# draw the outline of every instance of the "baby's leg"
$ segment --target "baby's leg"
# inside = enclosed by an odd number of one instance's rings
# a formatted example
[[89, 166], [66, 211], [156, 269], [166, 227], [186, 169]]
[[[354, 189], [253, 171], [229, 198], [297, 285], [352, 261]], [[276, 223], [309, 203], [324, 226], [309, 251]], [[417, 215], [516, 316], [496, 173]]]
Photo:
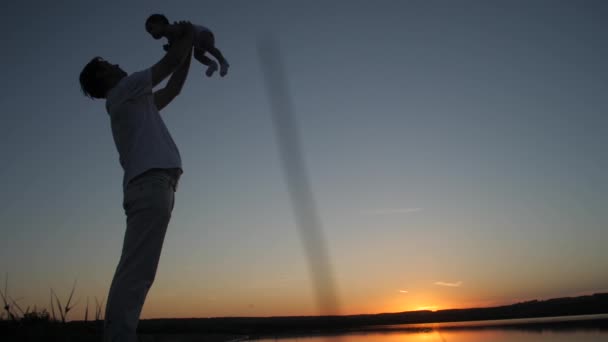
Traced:
[[206, 73], [206, 76], [211, 77], [218, 68], [218, 67], [217, 63], [206, 56], [205, 55], [205, 50], [199, 49], [194, 49], [194, 53], [193, 54], [196, 60], [203, 64], [204, 65], [208, 66]]
[[212, 55], [220, 64], [220, 74], [222, 77], [226, 75], [229, 65], [227, 61], [224, 57], [220, 50], [215, 46], [215, 38], [212, 32], [206, 32], [201, 35], [202, 41], [205, 47], [205, 51]]
[[209, 47], [208, 51], [211, 55], [217, 59], [220, 64], [220, 76], [224, 77], [227, 73], [227, 72], [229, 65], [225, 58], [223, 56], [219, 49], [218, 49], [214, 46], [210, 48]]
[[209, 48], [208, 48], [207, 52], [209, 52], [212, 56], [216, 58], [220, 64], [220, 65], [224, 64], [228, 64], [226, 60], [219, 49], [214, 46]]

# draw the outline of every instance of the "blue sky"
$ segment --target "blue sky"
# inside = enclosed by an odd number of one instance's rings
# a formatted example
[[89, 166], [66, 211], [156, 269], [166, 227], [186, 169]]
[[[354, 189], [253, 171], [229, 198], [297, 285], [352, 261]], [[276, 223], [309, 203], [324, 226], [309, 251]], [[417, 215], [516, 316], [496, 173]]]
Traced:
[[45, 306], [51, 286], [65, 297], [74, 279], [78, 278], [78, 297], [105, 297], [118, 259], [125, 227], [121, 184], [122, 174], [103, 101], [91, 101], [80, 94], [77, 74], [92, 57], [99, 55], [131, 72], [147, 68], [163, 56], [162, 44], [143, 31], [147, 15], [160, 11], [173, 20], [188, 20], [210, 27], [232, 68], [227, 78], [205, 78], [203, 67], [194, 61], [183, 93], [161, 113], [182, 155], [184, 170], [156, 279], [142, 317], [315, 314], [314, 300], [280, 165], [255, 43], [269, 33], [280, 39], [311, 181], [327, 237], [341, 299], [346, 313], [377, 312], [484, 305], [608, 290], [608, 261], [604, 246], [608, 238], [605, 209], [608, 202], [606, 136], [608, 104], [607, 24], [608, 5], [601, 1], [333, 1], [206, 1], [60, 2], [25, 1], [3, 6], [1, 23], [5, 47], [0, 62], [5, 85], [1, 94], [0, 153], [5, 161], [0, 167], [3, 189], [0, 199], [0, 272], [9, 274], [10, 293], [23, 304]]

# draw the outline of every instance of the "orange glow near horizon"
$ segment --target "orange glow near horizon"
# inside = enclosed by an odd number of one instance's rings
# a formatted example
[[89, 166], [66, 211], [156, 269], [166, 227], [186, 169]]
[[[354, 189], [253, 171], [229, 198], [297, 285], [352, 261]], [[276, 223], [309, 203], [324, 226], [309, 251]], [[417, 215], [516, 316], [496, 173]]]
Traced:
[[[232, 297], [227, 295], [207, 296], [188, 295], [181, 293], [164, 293], [160, 291], [152, 294], [144, 306], [141, 319], [166, 318], [185, 318], [230, 317], [311, 316], [320, 314], [312, 301], [308, 300], [309, 296], [298, 297], [294, 296], [244, 296]], [[418, 293], [412, 290], [405, 294], [395, 290], [393, 294], [375, 297], [371, 295], [358, 298], [343, 298], [343, 305], [338, 315], [349, 315], [391, 313], [426, 310], [435, 311], [450, 309], [459, 309], [479, 307], [488, 307], [511, 304], [521, 301], [520, 299], [501, 302], [496, 301], [470, 300], [466, 297], [461, 297], [460, 301], [452, 301], [436, 292]], [[84, 315], [84, 305], [80, 305], [70, 312], [69, 320], [81, 320]], [[24, 301], [24, 306], [37, 304]], [[91, 301], [89, 310], [96, 305]]]
[[[454, 309], [462, 309], [482, 307], [488, 307], [512, 304], [521, 300], [476, 300], [462, 294], [457, 299], [452, 295], [446, 295], [439, 291], [408, 291], [407, 293], [396, 290], [395, 296], [387, 296], [384, 300], [365, 307], [365, 313], [390, 313], [427, 310], [436, 311]], [[363, 312], [350, 312], [346, 314], [360, 314]]]
[[[174, 297], [152, 297], [146, 304], [142, 313], [142, 318], [152, 318], [173, 317], [177, 318], [198, 317], [245, 316], [255, 317], [278, 316], [311, 316], [320, 314], [314, 304], [303, 299], [293, 299], [282, 298], [264, 303], [259, 301], [244, 304], [241, 299], [218, 298], [214, 300], [199, 298], [187, 298], [180, 296]], [[373, 298], [369, 300], [344, 300], [339, 315], [375, 314], [425, 310], [435, 311], [454, 308], [454, 303], [443, 301], [435, 296], [425, 296], [402, 298], [408, 295], [400, 295], [398, 292], [396, 296], [391, 295], [384, 298]]]
[[[252, 317], [285, 316], [312, 316], [320, 314], [313, 302], [305, 297], [281, 296], [254, 299], [242, 297], [219, 296], [215, 298], [200, 296], [200, 298], [195, 296], [188, 297], [180, 295], [162, 296], [156, 296], [150, 297], [142, 313], [142, 318], [181, 318], [247, 316]], [[342, 298], [342, 306], [339, 315], [394, 313], [412, 311], [438, 311], [442, 310], [487, 307], [512, 304], [521, 300], [504, 301], [472, 300], [466, 297], [452, 300], [439, 292], [430, 292], [412, 294], [417, 292], [411, 291], [405, 294], [396, 289], [393, 294], [382, 296], [363, 296], [359, 298]]]
[[401, 290], [397, 290], [395, 294], [386, 298], [385, 303], [375, 303], [378, 304], [384, 304], [382, 305], [378, 305], [373, 309], [374, 313], [390, 313], [412, 311], [429, 310], [433, 311], [452, 308], [455, 303], [451, 302], [432, 292], [426, 292], [412, 291], [404, 292]]
[[[169, 318], [242, 317], [294, 316], [313, 316], [320, 315], [312, 292], [303, 287], [296, 291], [289, 287], [270, 290], [256, 287], [224, 290], [215, 288], [190, 290], [187, 286], [172, 286], [171, 282], [161, 282], [150, 292], [142, 312], [141, 319]], [[570, 293], [563, 293], [541, 296], [514, 294], [496, 296], [463, 286], [458, 288], [446, 287], [426, 286], [393, 287], [377, 281], [374, 287], [356, 287], [344, 288], [340, 294], [341, 308], [339, 315], [350, 315], [392, 313], [427, 310], [432, 311], [500, 306], [536, 299], [542, 300], [561, 297], [587, 295], [608, 291], [604, 290]], [[104, 293], [103, 287], [95, 287], [81, 292], [77, 291], [76, 296], [81, 296], [80, 304], [70, 311], [69, 320], [83, 320], [87, 293]], [[18, 302], [23, 307], [35, 307], [49, 310], [47, 294], [33, 295], [23, 292], [18, 295], [25, 298]], [[90, 297], [89, 308], [89, 317], [93, 314], [95, 305], [94, 297]], [[59, 294], [61, 299], [67, 298], [68, 292], [64, 291]], [[104, 296], [98, 296], [99, 301], [105, 301]]]

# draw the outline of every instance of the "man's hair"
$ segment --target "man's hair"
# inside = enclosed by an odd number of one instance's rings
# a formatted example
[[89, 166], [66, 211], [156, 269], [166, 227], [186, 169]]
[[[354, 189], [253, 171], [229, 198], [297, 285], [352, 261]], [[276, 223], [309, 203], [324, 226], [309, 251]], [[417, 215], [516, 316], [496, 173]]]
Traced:
[[169, 24], [169, 20], [162, 14], [153, 14], [149, 16], [146, 21], [146, 25], [150, 24], [151, 23], [158, 23], [162, 24], [167, 25]]
[[105, 83], [103, 79], [97, 75], [101, 71], [102, 63], [102, 57], [94, 57], [83, 69], [80, 74], [80, 81], [81, 89], [85, 96], [92, 98], [104, 98], [107, 91]]

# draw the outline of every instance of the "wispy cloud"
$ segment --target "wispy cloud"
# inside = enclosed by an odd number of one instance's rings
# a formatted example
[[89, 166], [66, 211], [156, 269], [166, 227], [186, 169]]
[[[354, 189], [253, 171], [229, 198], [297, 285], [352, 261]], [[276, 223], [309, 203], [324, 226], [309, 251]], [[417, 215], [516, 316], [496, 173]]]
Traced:
[[402, 214], [418, 212], [419, 212], [425, 209], [422, 208], [384, 208], [382, 209], [378, 209], [365, 211], [364, 213], [370, 215], [383, 215], [398, 214]]
[[400, 293], [409, 293], [409, 291], [405, 290], [399, 290]]
[[448, 282], [438, 281], [434, 283], [434, 285], [450, 287], [460, 287], [463, 283], [462, 281], [452, 282]]

